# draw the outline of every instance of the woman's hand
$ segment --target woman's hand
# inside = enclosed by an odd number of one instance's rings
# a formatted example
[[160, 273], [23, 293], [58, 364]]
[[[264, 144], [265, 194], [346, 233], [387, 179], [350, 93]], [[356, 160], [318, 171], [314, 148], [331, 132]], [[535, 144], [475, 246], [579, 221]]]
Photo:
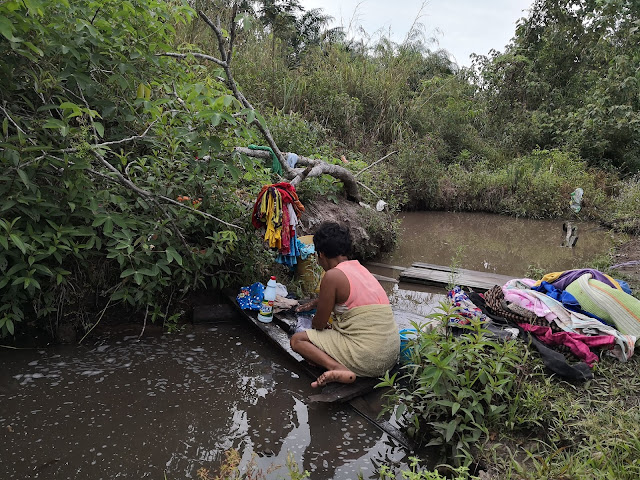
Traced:
[[315, 309], [317, 307], [318, 299], [316, 299], [301, 305], [296, 308], [296, 312], [303, 312]]

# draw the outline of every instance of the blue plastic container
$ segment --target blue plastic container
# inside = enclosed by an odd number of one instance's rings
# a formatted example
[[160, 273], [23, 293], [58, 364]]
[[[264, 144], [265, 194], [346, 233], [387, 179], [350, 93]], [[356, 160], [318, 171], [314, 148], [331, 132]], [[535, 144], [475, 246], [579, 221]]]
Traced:
[[418, 334], [417, 330], [412, 328], [410, 329], [404, 329], [399, 331], [400, 339], [400, 362], [404, 364], [409, 363], [411, 359], [411, 349], [408, 344], [410, 340], [412, 340], [416, 338]]

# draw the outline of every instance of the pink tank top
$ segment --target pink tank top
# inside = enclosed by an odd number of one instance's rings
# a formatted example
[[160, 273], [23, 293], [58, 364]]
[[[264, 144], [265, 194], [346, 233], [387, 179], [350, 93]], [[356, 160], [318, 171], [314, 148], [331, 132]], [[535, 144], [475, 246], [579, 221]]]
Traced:
[[350, 294], [345, 304], [348, 310], [359, 306], [368, 305], [387, 305], [390, 303], [387, 295], [383, 288], [380, 284], [370, 272], [356, 260], [341, 262], [335, 267], [343, 272], [346, 276], [350, 285]]

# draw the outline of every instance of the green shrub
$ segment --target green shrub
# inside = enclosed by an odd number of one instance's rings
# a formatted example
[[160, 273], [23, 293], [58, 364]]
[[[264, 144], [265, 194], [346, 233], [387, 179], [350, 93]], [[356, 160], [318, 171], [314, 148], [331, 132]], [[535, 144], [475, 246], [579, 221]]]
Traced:
[[116, 304], [153, 320], [174, 318], [175, 301], [196, 288], [224, 286], [260, 269], [265, 256], [249, 224], [246, 203], [267, 177], [261, 164], [227, 155], [225, 147], [249, 135], [240, 117], [231, 115], [240, 107], [222, 84], [207, 77], [203, 68], [155, 55], [167, 50], [173, 38], [173, 23], [188, 21], [194, 12], [189, 8], [151, 0], [126, 2], [106, 1], [97, 9], [89, 3], [11, 1], [0, 4], [0, 18], [8, 18], [10, 25], [0, 33], [10, 41], [0, 42], [0, 79], [0, 98], [4, 114], [0, 155], [0, 336], [11, 335], [28, 319], [54, 330], [59, 321], [86, 328], [95, 322], [98, 312]]
[[436, 152], [436, 140], [429, 136], [425, 136], [419, 140], [408, 141], [397, 146], [398, 154], [393, 160], [393, 167], [402, 179], [406, 201], [400, 205], [410, 209], [429, 209], [439, 206], [438, 201], [443, 194], [440, 189], [439, 180], [445, 170], [438, 160]]
[[[431, 329], [424, 325], [413, 325], [420, 332], [418, 338], [410, 343], [410, 361], [403, 368], [400, 378], [386, 376], [380, 385], [393, 387], [387, 408], [391, 409], [397, 405], [396, 414], [406, 422], [410, 434], [422, 441], [429, 440], [427, 445], [438, 445], [456, 462], [468, 464], [472, 461], [472, 448], [483, 438], [487, 437], [489, 429], [509, 423], [509, 419], [518, 415], [519, 406], [518, 387], [521, 378], [519, 374], [528, 356], [519, 343], [512, 341], [501, 343], [490, 338], [480, 322], [472, 322], [459, 337], [448, 332], [443, 334], [440, 328]], [[460, 315], [447, 303], [442, 303], [438, 313], [429, 316], [440, 323], [444, 330], [450, 320]]]
[[636, 176], [620, 182], [617, 189], [618, 193], [613, 197], [603, 218], [605, 223], [615, 228], [616, 230], [633, 234], [640, 234], [640, 176]]
[[529, 155], [513, 159], [509, 164], [500, 166], [484, 161], [479, 161], [469, 166], [457, 163], [448, 165], [439, 179], [439, 194], [434, 203], [440, 208], [450, 210], [485, 211], [532, 218], [570, 218], [576, 215], [569, 209], [570, 193], [580, 186], [584, 191], [583, 209], [577, 217], [595, 219], [602, 218], [608, 204], [606, 189], [607, 183], [612, 183], [612, 177], [603, 173], [588, 169], [586, 163], [569, 152], [536, 150]]
[[324, 128], [320, 125], [314, 122], [307, 122], [300, 114], [291, 112], [287, 114], [277, 111], [265, 117], [265, 118], [274, 139], [281, 151], [286, 152], [293, 152], [299, 155], [316, 158], [326, 139], [326, 133]]

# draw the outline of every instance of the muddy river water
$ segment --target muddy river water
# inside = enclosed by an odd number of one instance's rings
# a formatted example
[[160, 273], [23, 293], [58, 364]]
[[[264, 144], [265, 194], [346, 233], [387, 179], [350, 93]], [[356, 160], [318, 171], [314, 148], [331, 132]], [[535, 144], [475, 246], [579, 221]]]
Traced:
[[[252, 462], [268, 478], [284, 478], [288, 454], [316, 479], [376, 478], [376, 467], [382, 463], [402, 466], [408, 455], [401, 446], [347, 406], [308, 403], [306, 398], [313, 393], [307, 376], [292, 361], [277, 352], [240, 319], [214, 325], [190, 326], [171, 336], [150, 328], [139, 341], [139, 327], [90, 337], [83, 345], [19, 350], [0, 348], [0, 478], [92, 479], [141, 478], [164, 480], [195, 478], [199, 467], [216, 471], [227, 449], [238, 449], [244, 466]], [[580, 224], [580, 238], [574, 250], [560, 247], [562, 222], [536, 222], [489, 215], [429, 213], [404, 214], [399, 248], [380, 262], [407, 267], [414, 261], [450, 265], [454, 256], [461, 267], [518, 276], [524, 275], [530, 264], [549, 271], [576, 267], [605, 252], [612, 246], [609, 234], [593, 225]], [[394, 305], [419, 312], [440, 300], [442, 291], [409, 285], [386, 284]]]

